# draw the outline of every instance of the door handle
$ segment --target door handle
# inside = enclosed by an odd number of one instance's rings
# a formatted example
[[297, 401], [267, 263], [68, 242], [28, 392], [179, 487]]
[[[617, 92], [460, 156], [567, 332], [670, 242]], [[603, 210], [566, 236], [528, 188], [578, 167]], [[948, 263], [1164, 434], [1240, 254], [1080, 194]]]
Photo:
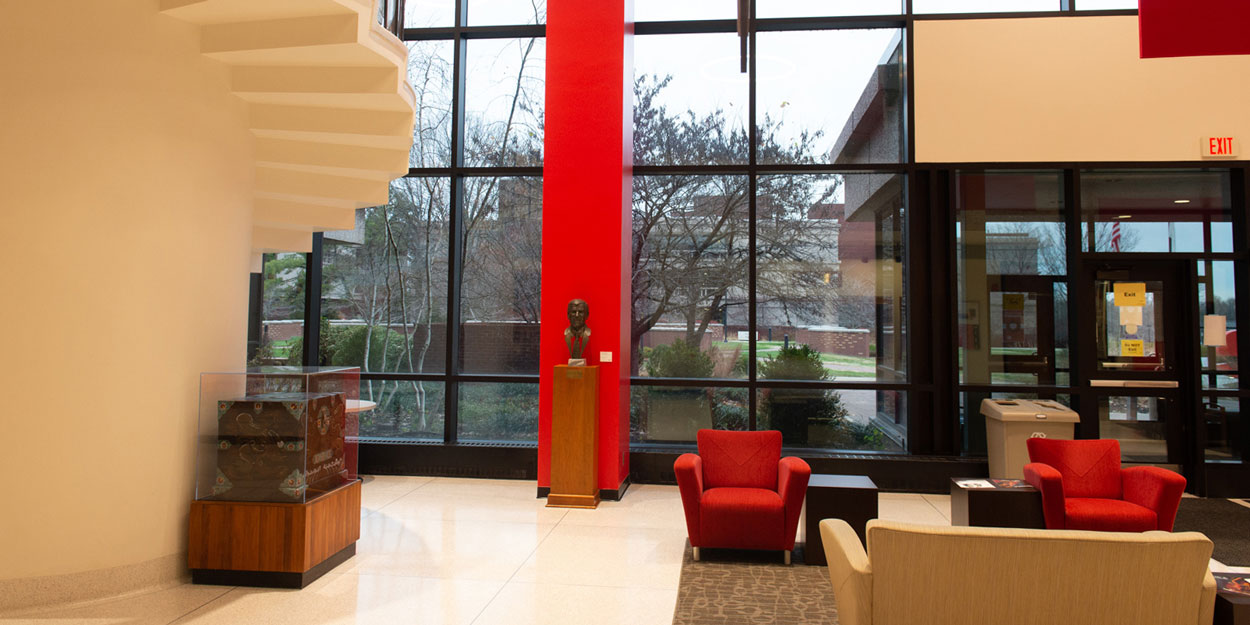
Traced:
[[1131, 388], [1179, 388], [1179, 382], [1168, 380], [1121, 380], [1099, 379], [1090, 379], [1090, 387]]

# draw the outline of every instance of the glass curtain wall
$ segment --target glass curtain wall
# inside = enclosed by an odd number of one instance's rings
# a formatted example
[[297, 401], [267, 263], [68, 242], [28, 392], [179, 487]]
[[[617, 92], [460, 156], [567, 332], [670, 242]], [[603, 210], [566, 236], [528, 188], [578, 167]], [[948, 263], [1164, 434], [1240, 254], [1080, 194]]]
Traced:
[[[1096, 345], [1073, 345], [1071, 337], [1085, 324], [1098, 322], [1069, 295], [1084, 287], [1081, 266], [1133, 267], [1135, 262], [1171, 263], [1182, 268], [1193, 291], [1182, 283], [1168, 285], [1191, 327], [1175, 327], [1173, 341], [1196, 341], [1193, 360], [1177, 370], [1194, 372], [1193, 380], [1179, 381], [1199, 415], [1192, 420], [1199, 432], [1170, 436], [1195, 449], [1195, 462], [1241, 463], [1247, 437], [1239, 410], [1243, 391], [1239, 383], [1236, 294], [1245, 251], [1237, 249], [1237, 223], [1244, 208], [1244, 180], [1226, 169], [1149, 167], [1104, 169], [953, 171], [956, 287], [954, 337], [959, 386], [958, 413], [964, 454], [985, 454], [984, 423], [979, 404], [986, 398], [1047, 398], [1101, 417], [1099, 429], [1087, 428], [1085, 434], [1112, 437], [1128, 423], [1162, 448], [1165, 435], [1157, 399], [1143, 392], [1133, 396], [1102, 393], [1079, 375], [1078, 351], [1121, 355], [1122, 344], [1140, 344], [1145, 358], [1162, 352], [1151, 333], [1123, 330], [1118, 319], [1127, 318], [1108, 292], [1097, 295], [1111, 321], [1099, 322], [1112, 335], [1099, 337]], [[1163, 325], [1162, 312], [1148, 306], [1137, 308], [1145, 326]], [[1193, 411], [1188, 403], [1180, 409], [1187, 415]], [[1161, 372], [1162, 364], [1145, 369]]]
[[[690, 443], [697, 428], [781, 429], [788, 447], [909, 452], [908, 393], [931, 394], [933, 383], [910, 372], [908, 269], [911, 263], [908, 240], [909, 187], [917, 170], [909, 148], [907, 24], [914, 19], [978, 18], [983, 12], [1033, 14], [1133, 8], [1136, 3], [1111, 0], [853, 0], [757, 0], [747, 36], [745, 71], [734, 3], [721, 0], [637, 0], [635, 7], [634, 148], [631, 436], [636, 445]], [[544, 0], [411, 0], [399, 4], [417, 106], [409, 175], [392, 183], [390, 203], [361, 211], [355, 229], [323, 234], [320, 310], [304, 310], [304, 255], [266, 257], [263, 341], [257, 362], [299, 362], [305, 317], [320, 326], [319, 362], [363, 367], [361, 396], [378, 405], [361, 416], [365, 440], [530, 443], [536, 441], [546, 7]], [[982, 200], [958, 208], [958, 378], [962, 419], [975, 411], [973, 394], [1021, 392], [1020, 386], [1066, 385], [1066, 297], [1062, 172], [982, 173]], [[1230, 382], [1236, 354], [1211, 352], [1202, 365], [1213, 411], [1236, 412], [1218, 393]], [[1217, 260], [1199, 267], [1204, 307], [1216, 312], [1231, 307], [1226, 266]], [[940, 430], [932, 420], [954, 420], [955, 406], [922, 410], [925, 430]], [[961, 179], [960, 202], [971, 199], [973, 178]], [[931, 358], [932, 345], [914, 346], [917, 362]], [[1025, 187], [1034, 194], [1032, 206], [1015, 205]], [[920, 452], [947, 447], [926, 437]], [[1212, 231], [1213, 245], [1223, 245], [1221, 225]], [[1037, 243], [1037, 258], [1017, 258]], [[952, 295], [931, 295], [939, 305]], [[984, 322], [974, 334], [964, 326]]]
[[361, 398], [378, 404], [361, 415], [361, 440], [401, 442], [536, 441], [538, 404], [538, 335], [541, 247], [542, 129], [545, 62], [545, 3], [537, 0], [433, 0], [405, 3], [403, 38], [409, 49], [408, 73], [417, 101], [409, 175], [392, 183], [389, 204], [361, 211], [355, 230], [324, 233], [321, 361], [336, 364], [362, 367]]
[[[632, 352], [631, 436], [636, 446], [692, 443], [699, 428], [780, 430], [788, 447], [896, 452], [907, 451], [907, 376], [904, 64], [902, 5], [898, 2], [871, 2], [857, 8], [833, 8], [830, 3], [759, 3], [744, 73], [739, 38], [732, 23], [697, 20], [723, 17], [711, 3], [638, 2], [635, 43]], [[878, 15], [871, 29], [845, 16]]]

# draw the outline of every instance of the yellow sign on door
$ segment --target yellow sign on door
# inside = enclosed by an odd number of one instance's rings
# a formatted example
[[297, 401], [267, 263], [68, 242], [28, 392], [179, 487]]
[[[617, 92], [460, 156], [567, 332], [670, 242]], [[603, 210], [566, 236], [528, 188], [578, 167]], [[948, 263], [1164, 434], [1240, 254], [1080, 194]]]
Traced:
[[1114, 304], [1117, 306], [1146, 306], [1146, 284], [1139, 282], [1116, 282], [1114, 285]]
[[1120, 355], [1126, 357], [1140, 357], [1144, 356], [1144, 341], [1139, 339], [1121, 339], [1121, 344]]
[[1003, 309], [1008, 310], [1023, 311], [1025, 306], [1025, 293], [1003, 293]]

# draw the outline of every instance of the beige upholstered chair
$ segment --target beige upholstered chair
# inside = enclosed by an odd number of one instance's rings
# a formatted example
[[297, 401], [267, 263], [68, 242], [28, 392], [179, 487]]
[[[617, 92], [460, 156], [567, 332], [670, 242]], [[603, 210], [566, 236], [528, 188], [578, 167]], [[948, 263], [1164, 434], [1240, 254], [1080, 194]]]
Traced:
[[819, 524], [841, 625], [1025, 625], [1209, 625], [1213, 618], [1215, 583], [1208, 567], [1213, 544], [1204, 535], [1194, 532], [1171, 533], [1159, 531], [1136, 533], [927, 526], [872, 520], [867, 525], [867, 553], [853, 529], [843, 520], [827, 519]]

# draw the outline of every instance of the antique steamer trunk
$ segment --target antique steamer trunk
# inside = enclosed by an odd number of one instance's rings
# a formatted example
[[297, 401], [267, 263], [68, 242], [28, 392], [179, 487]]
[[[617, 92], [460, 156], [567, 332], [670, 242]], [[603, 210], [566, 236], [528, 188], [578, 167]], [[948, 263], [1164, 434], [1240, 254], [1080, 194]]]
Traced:
[[344, 456], [345, 396], [341, 393], [274, 392], [218, 401], [217, 472], [211, 498], [216, 500], [289, 502], [301, 500], [345, 483], [347, 478]]

